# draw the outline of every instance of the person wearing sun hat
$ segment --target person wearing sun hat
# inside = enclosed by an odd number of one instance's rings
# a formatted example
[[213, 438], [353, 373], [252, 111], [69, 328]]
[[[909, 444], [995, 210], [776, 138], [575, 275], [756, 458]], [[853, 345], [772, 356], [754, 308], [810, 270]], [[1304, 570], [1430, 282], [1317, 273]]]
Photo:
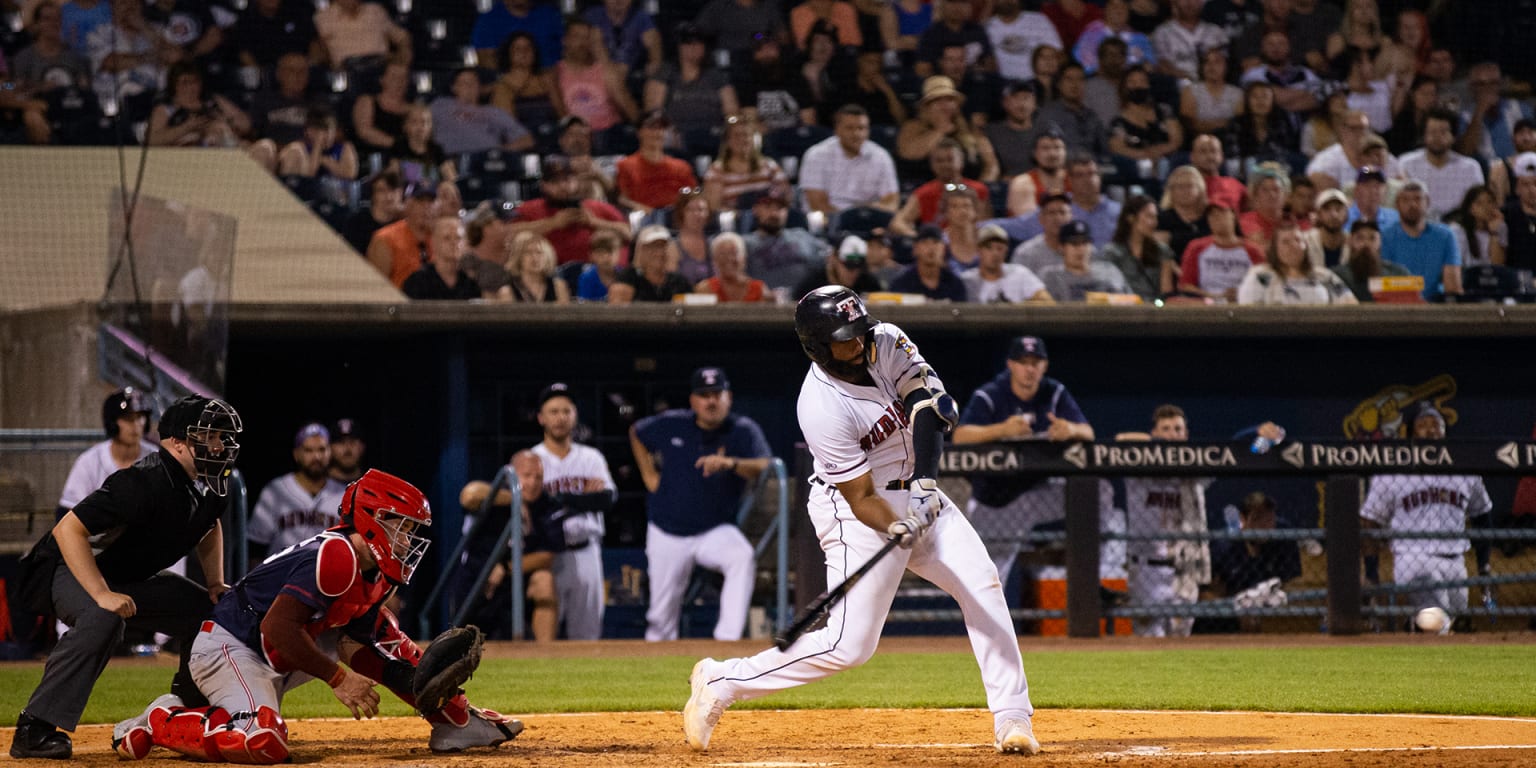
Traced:
[[952, 139], [959, 144], [962, 151], [961, 175], [984, 182], [996, 180], [998, 172], [997, 159], [989, 141], [972, 126], [963, 108], [966, 98], [953, 79], [944, 75], [933, 75], [924, 80], [915, 116], [903, 123], [896, 139], [896, 154], [903, 171], [923, 176], [928, 170], [925, 166], [932, 151], [946, 138]]

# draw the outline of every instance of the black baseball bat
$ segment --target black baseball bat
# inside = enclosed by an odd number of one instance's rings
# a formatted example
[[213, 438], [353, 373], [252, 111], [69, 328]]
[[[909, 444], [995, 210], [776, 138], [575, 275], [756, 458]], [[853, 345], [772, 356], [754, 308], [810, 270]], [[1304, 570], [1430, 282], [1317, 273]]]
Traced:
[[887, 555], [899, 545], [899, 537], [889, 537], [881, 548], [871, 558], [835, 587], [821, 594], [804, 609], [783, 633], [774, 637], [775, 646], [781, 651], [785, 651], [813, 625], [827, 613], [833, 605], [844, 597], [852, 586], [858, 582], [863, 576]]

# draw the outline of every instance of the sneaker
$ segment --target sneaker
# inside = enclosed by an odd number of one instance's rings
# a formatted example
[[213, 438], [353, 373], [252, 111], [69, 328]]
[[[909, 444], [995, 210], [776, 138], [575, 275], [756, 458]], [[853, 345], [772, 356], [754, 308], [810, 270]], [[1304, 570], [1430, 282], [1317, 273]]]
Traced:
[[1028, 720], [1010, 719], [1005, 721], [995, 744], [995, 748], [999, 753], [1033, 755], [1037, 754], [1040, 749], [1039, 743], [1033, 734], [1031, 724]]
[[429, 743], [430, 750], [437, 753], [453, 753], [480, 747], [495, 747], [514, 738], [524, 730], [524, 724], [517, 720], [493, 711], [470, 706], [468, 719], [462, 725], [451, 722], [433, 722]]
[[55, 726], [23, 712], [18, 719], [17, 725], [9, 752], [12, 757], [20, 759], [36, 758], [42, 759], [69, 760], [72, 756], [72, 740], [67, 733], [57, 730]]
[[716, 696], [707, 685], [710, 676], [706, 669], [707, 665], [716, 663], [712, 658], [704, 658], [695, 664], [690, 675], [691, 695], [683, 711], [683, 723], [685, 735], [689, 745], [695, 751], [703, 752], [707, 750], [713, 730], [728, 705]]
[[167, 693], [157, 698], [139, 715], [117, 723], [113, 728], [112, 747], [122, 759], [139, 760], [146, 758], [153, 746], [150, 722], [151, 713], [157, 709], [169, 709], [183, 706], [182, 699], [174, 694]]

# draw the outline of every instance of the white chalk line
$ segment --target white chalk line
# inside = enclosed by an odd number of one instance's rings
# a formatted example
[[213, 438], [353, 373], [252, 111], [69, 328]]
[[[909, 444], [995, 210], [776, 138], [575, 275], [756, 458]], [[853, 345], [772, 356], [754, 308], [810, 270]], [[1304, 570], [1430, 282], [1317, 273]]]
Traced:
[[[1481, 715], [1430, 714], [1422, 713], [1345, 713], [1221, 710], [1206, 711], [1198, 710], [1078, 709], [1046, 709], [1037, 711], [1037, 718], [1049, 719], [1050, 714], [1089, 713], [1169, 716], [1238, 716], [1247, 717], [1262, 716], [1295, 717], [1418, 719], [1536, 724], [1536, 718]], [[679, 710], [655, 710], [649, 711], [597, 712], [529, 713], [509, 714], [516, 718], [563, 718], [608, 717], [627, 715], [680, 715]], [[985, 709], [973, 708], [860, 708], [846, 710], [853, 711], [890, 713], [909, 712], [919, 710], [941, 712], [986, 713]], [[803, 709], [741, 709], [736, 712], [793, 713], [811, 711]], [[355, 722], [354, 717], [335, 717], [303, 718], [302, 721], [319, 722]], [[374, 721], [404, 720], [419, 719], [415, 715], [377, 717]]]

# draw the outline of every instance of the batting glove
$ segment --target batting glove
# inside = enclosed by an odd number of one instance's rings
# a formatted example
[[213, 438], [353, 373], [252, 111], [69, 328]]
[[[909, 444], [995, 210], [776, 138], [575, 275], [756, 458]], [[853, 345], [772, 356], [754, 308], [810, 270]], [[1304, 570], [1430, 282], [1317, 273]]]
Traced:
[[891, 523], [887, 529], [888, 535], [897, 540], [899, 546], [905, 549], [910, 549], [922, 534], [924, 527], [917, 519], [909, 518]]
[[942, 508], [942, 502], [936, 480], [932, 478], [921, 478], [912, 481], [909, 488], [908, 505], [908, 518], [917, 520], [921, 527], [926, 528], [932, 524]]

